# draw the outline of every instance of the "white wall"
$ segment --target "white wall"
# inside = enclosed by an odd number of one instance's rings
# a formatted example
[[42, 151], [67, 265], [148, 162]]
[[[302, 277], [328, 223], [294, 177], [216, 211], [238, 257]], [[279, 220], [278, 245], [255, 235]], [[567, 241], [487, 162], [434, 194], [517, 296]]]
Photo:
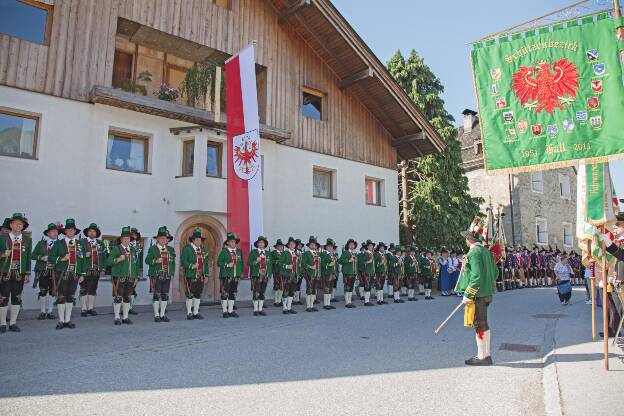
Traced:
[[[181, 172], [181, 143], [189, 134], [173, 136], [168, 129], [189, 125], [182, 122], [103, 105], [94, 105], [6, 87], [0, 85], [0, 106], [41, 115], [36, 160], [0, 156], [0, 173], [3, 195], [0, 199], [0, 215], [8, 215], [16, 211], [24, 211], [28, 217], [35, 242], [41, 237], [41, 232], [48, 223], [73, 217], [81, 228], [92, 222], [98, 223], [104, 235], [118, 235], [123, 225], [134, 225], [147, 237], [161, 225], [167, 225], [173, 234], [185, 219], [197, 214], [209, 214], [225, 225], [225, 179], [205, 177], [205, 140], [226, 140], [214, 132], [192, 133], [196, 140], [195, 178], [176, 178]], [[270, 240], [292, 236], [306, 240], [310, 234], [323, 239], [330, 237], [342, 245], [348, 239], [398, 242], [399, 232], [397, 175], [395, 171], [281, 145], [262, 139], [262, 151], [265, 156], [264, 191], [264, 211], [265, 233]], [[139, 174], [106, 169], [106, 153], [108, 132], [111, 128], [150, 136], [149, 174]], [[336, 199], [330, 200], [312, 197], [312, 169], [314, 165], [336, 170]], [[365, 202], [365, 176], [384, 180], [383, 206], [368, 206]], [[109, 290], [105, 283], [97, 304], [110, 305]], [[24, 294], [26, 307], [33, 307], [36, 300], [35, 292]], [[243, 285], [242, 298], [249, 298], [248, 285]], [[142, 292], [140, 302], [149, 302], [149, 297]]]

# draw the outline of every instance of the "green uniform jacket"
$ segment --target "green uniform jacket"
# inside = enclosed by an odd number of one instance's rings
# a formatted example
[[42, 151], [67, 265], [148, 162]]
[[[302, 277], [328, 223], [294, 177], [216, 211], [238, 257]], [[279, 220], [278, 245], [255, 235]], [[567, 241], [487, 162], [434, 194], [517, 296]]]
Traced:
[[405, 270], [404, 259], [403, 257], [399, 257], [395, 255], [396, 261], [393, 267], [393, 271], [397, 276], [402, 277], [405, 275]]
[[417, 259], [420, 271], [421, 276], [425, 278], [429, 279], [433, 278], [433, 273], [431, 269], [431, 265], [429, 261], [426, 257], [420, 256]]
[[[163, 270], [163, 263], [155, 263], [155, 261], [161, 258], [159, 249], [157, 244], [154, 244], [148, 249], [147, 254], [145, 259], [145, 263], [149, 266], [148, 271], [148, 276], [153, 277], [157, 276], [157, 274]], [[170, 246], [166, 246], [168, 253], [168, 265], [167, 276], [172, 277], [175, 272], [175, 252], [174, 248]]]
[[337, 266], [338, 264], [334, 255], [324, 251], [321, 255], [321, 276], [337, 275]]
[[128, 246], [130, 253], [123, 261], [117, 263], [116, 259], [122, 255], [122, 247], [120, 243], [112, 247], [106, 263], [111, 267], [111, 273], [113, 277], [133, 278], [134, 279], [138, 278], [139, 269], [138, 266], [138, 253], [136, 247]]
[[301, 274], [302, 261], [300, 261], [299, 257], [296, 251], [294, 253], [296, 255], [296, 262], [293, 268], [292, 255], [289, 250], [285, 250], [280, 254], [279, 267], [281, 271], [279, 275], [289, 278], [295, 278]]
[[[197, 278], [197, 258], [195, 250], [191, 244], [187, 244], [182, 251], [181, 260], [181, 264], [185, 271], [185, 277], [191, 279]], [[203, 271], [204, 277], [209, 277], [209, 270], [208, 251], [205, 247], [201, 246], [201, 250], [203, 257]]]
[[[67, 242], [65, 239], [57, 239], [55, 242], [49, 254], [48, 260], [51, 262], [56, 264], [55, 268], [57, 272], [64, 272], [68, 270], [69, 264], [69, 260], [61, 260], [65, 255], [69, 253]], [[78, 276], [84, 274], [83, 265], [83, 254], [79, 239], [75, 238], [74, 240], [76, 245], [76, 260], [75, 271]]]
[[220, 251], [217, 261], [217, 264], [221, 271], [220, 276], [222, 279], [231, 278], [239, 278], [242, 276], [244, 268], [244, 262], [242, 250], [236, 247], [236, 253], [237, 257], [235, 267], [230, 267], [227, 265], [233, 261], [230, 256], [230, 252], [227, 248]]
[[32, 255], [32, 260], [36, 260], [34, 271], [42, 271], [46, 270], [48, 262], [42, 260], [42, 257], [49, 255], [48, 246], [48, 241], [45, 239], [43, 239], [38, 242], [33, 250]]
[[398, 260], [398, 258], [391, 252], [386, 250], [385, 254], [387, 261], [387, 267], [389, 272], [393, 272], [395, 271]]
[[459, 292], [463, 292], [464, 296], [470, 299], [492, 296], [496, 291], [495, 283], [498, 271], [492, 255], [489, 250], [480, 245], [474, 244], [469, 251], [465, 262], [462, 268], [460, 277], [456, 286], [455, 290]]
[[[249, 266], [250, 270], [250, 276], [255, 277], [259, 277], [260, 273], [261, 262], [256, 263], [256, 261], [259, 257], [260, 253], [260, 249], [253, 249], [249, 254], [247, 265]], [[265, 265], [266, 263], [266, 272], [267, 278], [271, 276], [273, 272], [273, 253], [265, 249], [264, 254], [266, 258]]]
[[[31, 238], [23, 234], [22, 235], [22, 250], [20, 258], [20, 271], [19, 273], [23, 275], [31, 273], [31, 260], [32, 242]], [[4, 235], [0, 234], [0, 254], [3, 254], [5, 250], [11, 250], [12, 246], [12, 242], [10, 241], [9, 234]], [[11, 262], [11, 254], [8, 256], [0, 259], [0, 273], [8, 273]]]
[[[84, 238], [80, 240], [80, 243], [84, 254], [83, 263], [83, 269], [86, 274], [94, 266], [93, 261], [93, 256], [86, 257], [86, 254], [91, 251], [91, 245], [88, 239]], [[106, 255], [104, 251], [104, 246], [102, 242], [96, 239], [97, 245], [98, 266], [100, 270], [105, 270], [107, 262], [106, 259]]]
[[284, 274], [284, 270], [283, 270], [281, 262], [282, 262], [282, 257], [283, 253], [287, 250], [280, 251], [276, 250], [272, 250], [271, 253], [272, 270], [275, 275], [280, 275]]
[[375, 260], [373, 254], [366, 251], [359, 254], [358, 259], [358, 270], [369, 275], [375, 275]]
[[[320, 277], [320, 257], [318, 260], [318, 267], [316, 270], [314, 267], [314, 256], [311, 251], [305, 251], [302, 256], [301, 263], [302, 272], [306, 274], [312, 278], [316, 278]], [[317, 255], [320, 256], [317, 251]]]
[[418, 263], [416, 258], [412, 258], [411, 256], [405, 256], [404, 260], [405, 272], [406, 274], [411, 275], [415, 275], [418, 271]]
[[339, 257], [338, 262], [342, 267], [342, 273], [346, 275], [353, 275], [357, 274], [357, 266], [358, 262], [357, 257], [357, 253], [355, 252], [352, 253], [348, 250], [344, 250], [341, 254], [340, 259]]
[[382, 275], [386, 275], [388, 271], [388, 262], [384, 252], [384, 254], [383, 254], [375, 250], [374, 254], [375, 262], [375, 266], [376, 272], [381, 274]]

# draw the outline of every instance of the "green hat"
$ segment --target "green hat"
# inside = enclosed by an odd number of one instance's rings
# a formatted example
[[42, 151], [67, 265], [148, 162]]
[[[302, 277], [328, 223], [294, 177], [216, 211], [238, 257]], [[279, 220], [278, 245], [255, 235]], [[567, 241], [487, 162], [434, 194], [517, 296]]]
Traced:
[[398, 245], [395, 245], [396, 250], [399, 251], [403, 251], [404, 249], [404, 247], [400, 244], [396, 244]]
[[349, 244], [352, 243], [354, 244], [354, 248], [357, 248], [357, 243], [354, 239], [350, 238], [349, 238], [346, 243], [344, 247], [347, 251], [349, 248]]
[[335, 249], [337, 247], [336, 244], [333, 239], [329, 238], [327, 238], [326, 242], [323, 247], [331, 246]]
[[293, 243], [297, 244], [297, 240], [296, 239], [295, 240], [292, 236], [288, 238], [286, 245], [287, 245], [292, 242], [295, 242]]
[[281, 239], [278, 238], [274, 246], [274, 248], [275, 248], [280, 245], [284, 246], [284, 244]]
[[235, 241], [237, 245], [240, 241], [240, 238], [237, 238], [235, 234], [232, 232], [228, 232], [226, 238], [225, 242], [223, 243], [227, 243], [229, 241]]
[[141, 235], [138, 230], [137, 228], [133, 227], [130, 230], [131, 233], [136, 235], [135, 239], [139, 240], [141, 239]]
[[23, 230], [27, 229], [29, 224], [27, 219], [23, 213], [13, 213], [11, 217], [7, 219], [9, 220], [7, 225], [8, 225], [10, 229], [10, 225], [13, 221], [17, 221], [18, 220], [22, 222], [24, 226], [23, 225]]
[[48, 236], [48, 232], [52, 230], [57, 230], [58, 232], [58, 226], [54, 223], [50, 223], [49, 225], [48, 223], [47, 229], [43, 231], [43, 234], [46, 236]]
[[297, 238], [296, 240], [295, 238], [296, 245], [298, 246], [303, 244], [301, 240], [302, 239]]
[[415, 244], [411, 244], [409, 247], [409, 250], [412, 251], [416, 252], [417, 250], [417, 248]]
[[311, 243], [312, 244], [315, 244], [317, 247], [318, 249], [319, 244], [316, 238], [317, 237], [311, 236], [310, 235], [308, 243], [305, 245], [309, 247]]
[[460, 235], [467, 239], [478, 242], [482, 242], [483, 240], [482, 236], [479, 234], [475, 232], [472, 232], [468, 230], [461, 232]]
[[367, 243], [366, 242], [362, 242], [361, 244], [361, 248], [365, 248], [367, 247]]
[[262, 236], [259, 236], [256, 241], [255, 243], [254, 241], [254, 247], [258, 248], [258, 244], [260, 241], [264, 241], [265, 245], [265, 249], [267, 247], [269, 247], [269, 243], [266, 237]]
[[202, 232], [200, 228], [194, 228], [193, 232], [189, 237], [189, 241], [192, 242], [193, 242], [194, 239], [199, 238], [203, 241], [205, 240], [205, 237], [202, 236]]
[[384, 244], [386, 243], [380, 242], [378, 243], [376, 248], [378, 249], [382, 247], [385, 249], [388, 247]]
[[87, 232], [91, 229], [95, 230], [96, 232], [96, 238], [99, 238], [101, 234], [101, 232], [99, 228], [96, 223], [91, 223], [90, 225], [83, 230], [83, 234], [87, 235]]
[[76, 234], [80, 233], [82, 231], [76, 227], [75, 221], [73, 218], [69, 218], [65, 220], [65, 225], [63, 228], [62, 233], [65, 234], [67, 229], [74, 229]]
[[10, 229], [9, 225], [10, 223], [10, 218], [8, 217], [6, 218], [5, 218], [1, 227], [3, 229]]
[[122, 228], [120, 237], [131, 237], [131, 230], [130, 226], [126, 226]]
[[169, 232], [166, 226], [160, 226], [158, 230], [157, 235], [152, 238], [156, 239], [159, 237], [167, 237], [168, 241], [172, 241], [173, 239], [173, 237]]
[[369, 239], [365, 242], [367, 248], [369, 245], [373, 245], [374, 247], [375, 243], [374, 242]]
[[388, 247], [389, 249], [394, 248], [395, 248], [395, 244], [394, 243], [390, 243]]

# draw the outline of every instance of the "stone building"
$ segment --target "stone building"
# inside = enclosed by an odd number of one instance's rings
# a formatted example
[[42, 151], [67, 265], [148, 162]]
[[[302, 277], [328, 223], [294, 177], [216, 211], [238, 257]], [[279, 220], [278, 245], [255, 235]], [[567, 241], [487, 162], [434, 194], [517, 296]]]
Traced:
[[467, 176], [471, 195], [483, 198], [482, 212], [491, 203], [495, 210], [499, 207], [504, 216], [504, 227], [507, 243], [531, 247], [535, 245], [571, 250], [575, 244], [576, 194], [576, 169], [572, 167], [526, 173], [498, 175], [487, 175], [484, 168], [481, 132], [477, 113], [468, 109], [462, 113], [464, 117], [463, 126], [458, 128], [458, 138], [461, 142], [463, 166]]

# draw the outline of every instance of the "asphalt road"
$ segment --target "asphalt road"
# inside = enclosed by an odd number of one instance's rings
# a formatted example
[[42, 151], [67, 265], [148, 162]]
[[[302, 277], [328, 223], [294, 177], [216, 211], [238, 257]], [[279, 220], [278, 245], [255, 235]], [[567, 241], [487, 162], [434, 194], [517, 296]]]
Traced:
[[[204, 321], [187, 321], [180, 305], [170, 309], [171, 323], [154, 323], [149, 308], [133, 318], [134, 326], [114, 326], [108, 309], [96, 317], [75, 318], [77, 329], [54, 330], [55, 321], [36, 321], [32, 310], [19, 323], [23, 332], [0, 334], [0, 415], [216, 414], [221, 415], [304, 415], [352, 414], [363, 415], [417, 414], [508, 415], [573, 414], [588, 392], [586, 387], [567, 396], [552, 367], [554, 348], [579, 348], [590, 336], [589, 306], [583, 303], [582, 292], [575, 290], [570, 306], [559, 305], [553, 289], [524, 289], [496, 295], [490, 310], [494, 367], [468, 368], [462, 362], [475, 353], [474, 331], [464, 328], [462, 314], [458, 314], [439, 335], [433, 336], [434, 329], [460, 300], [454, 297], [365, 308], [345, 309], [343, 302], [336, 303], [337, 310], [306, 314], [299, 305], [297, 315], [282, 315], [280, 308], [267, 307], [268, 317], [252, 317], [250, 304], [240, 305], [240, 319], [221, 319], [220, 307], [203, 308]], [[596, 370], [594, 377], [602, 376], [599, 349], [597, 354], [575, 353], [568, 355], [569, 377], [583, 377], [576, 363]]]

